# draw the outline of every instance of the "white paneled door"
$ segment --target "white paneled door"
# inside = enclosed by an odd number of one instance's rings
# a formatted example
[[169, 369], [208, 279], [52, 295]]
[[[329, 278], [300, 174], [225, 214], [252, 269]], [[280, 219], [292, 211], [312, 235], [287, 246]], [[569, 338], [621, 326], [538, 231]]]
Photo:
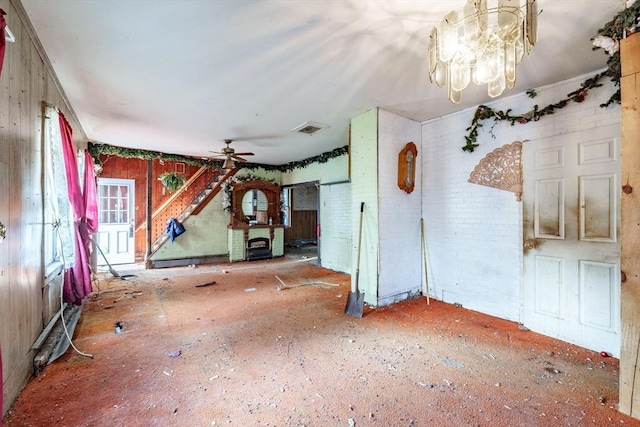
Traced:
[[[98, 185], [99, 227], [97, 240], [99, 247], [110, 264], [118, 264], [133, 263], [135, 259], [134, 228], [134, 180], [99, 178]], [[105, 259], [98, 253], [97, 265], [105, 265]]]
[[620, 197], [619, 124], [525, 142], [523, 146], [524, 198], [524, 264], [523, 323], [531, 330], [597, 351], [607, 351], [618, 358], [620, 349], [620, 270], [619, 215]]

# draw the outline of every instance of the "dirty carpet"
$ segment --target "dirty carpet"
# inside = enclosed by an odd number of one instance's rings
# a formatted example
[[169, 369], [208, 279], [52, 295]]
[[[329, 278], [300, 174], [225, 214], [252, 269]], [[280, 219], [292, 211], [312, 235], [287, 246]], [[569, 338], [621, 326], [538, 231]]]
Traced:
[[312, 260], [293, 260], [287, 257], [268, 261], [135, 271], [136, 279], [124, 281], [105, 274], [94, 284], [94, 294], [87, 300], [73, 340], [76, 347], [94, 358], [81, 356], [72, 349], [30, 381], [4, 419], [5, 426], [346, 426], [640, 426], [640, 422], [617, 412], [619, 360], [520, 329], [517, 324], [444, 303], [420, 298], [377, 309], [365, 307], [363, 319], [344, 315], [350, 276], [317, 267]]

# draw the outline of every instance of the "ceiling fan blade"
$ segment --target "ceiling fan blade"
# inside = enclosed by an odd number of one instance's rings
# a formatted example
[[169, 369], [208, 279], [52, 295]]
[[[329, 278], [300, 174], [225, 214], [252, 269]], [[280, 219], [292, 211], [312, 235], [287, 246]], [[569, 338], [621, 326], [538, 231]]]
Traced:
[[241, 152], [237, 153], [233, 153], [236, 155], [240, 155], [249, 156], [255, 155], [254, 153], [250, 152]]

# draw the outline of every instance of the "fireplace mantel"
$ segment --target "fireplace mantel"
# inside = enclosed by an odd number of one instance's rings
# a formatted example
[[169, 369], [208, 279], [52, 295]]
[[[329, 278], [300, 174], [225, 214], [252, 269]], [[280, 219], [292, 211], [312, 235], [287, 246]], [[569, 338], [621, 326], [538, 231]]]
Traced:
[[[237, 227], [228, 227], [228, 237], [229, 259], [232, 262], [248, 260], [248, 242], [253, 239], [260, 238], [264, 238], [268, 239], [271, 252], [271, 257], [278, 257], [284, 255], [284, 226], [280, 225], [264, 225], [244, 226]], [[262, 256], [259, 258], [263, 259], [266, 258]]]

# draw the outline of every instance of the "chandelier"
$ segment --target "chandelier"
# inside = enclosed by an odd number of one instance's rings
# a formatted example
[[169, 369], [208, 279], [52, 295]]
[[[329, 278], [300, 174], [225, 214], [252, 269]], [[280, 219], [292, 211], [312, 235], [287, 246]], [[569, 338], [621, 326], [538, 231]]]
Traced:
[[434, 82], [440, 87], [448, 87], [448, 98], [457, 105], [461, 100], [461, 91], [467, 87], [470, 82], [480, 85], [487, 84], [489, 97], [498, 97], [506, 88], [513, 89], [516, 79], [516, 66], [536, 42], [537, 36], [537, 21], [536, 0], [525, 0], [521, 6], [521, 0], [497, 0], [498, 7], [487, 8], [487, 0], [468, 0], [461, 15], [453, 10], [443, 17], [439, 27], [432, 28], [429, 44], [429, 81]]

